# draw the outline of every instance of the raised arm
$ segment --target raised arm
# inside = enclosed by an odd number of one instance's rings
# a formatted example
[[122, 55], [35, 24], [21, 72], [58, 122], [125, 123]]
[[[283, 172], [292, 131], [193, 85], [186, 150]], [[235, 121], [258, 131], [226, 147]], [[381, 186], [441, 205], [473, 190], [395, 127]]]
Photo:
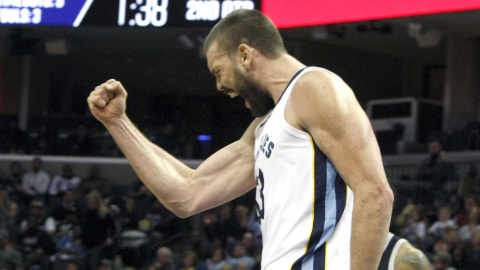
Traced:
[[254, 129], [259, 120], [254, 121], [244, 134], [241, 139], [223, 148], [203, 162], [196, 170], [190, 168], [168, 153], [148, 140], [133, 124], [125, 114], [125, 108], [127, 93], [121, 83], [112, 79], [94, 89], [88, 99], [88, 104], [93, 115], [104, 124], [142, 181], [161, 202], [165, 206], [180, 217], [186, 217], [210, 208], [216, 207], [241, 195], [254, 188], [256, 184], [253, 172]]
[[315, 142], [333, 163], [342, 177], [352, 190], [354, 195], [351, 248], [351, 269], [377, 269], [386, 240], [390, 223], [393, 200], [393, 195], [386, 178], [378, 145], [369, 121], [350, 88], [336, 75], [325, 70], [315, 70], [305, 74], [297, 83], [287, 106], [286, 116], [288, 121], [298, 128], [308, 131], [312, 136]]

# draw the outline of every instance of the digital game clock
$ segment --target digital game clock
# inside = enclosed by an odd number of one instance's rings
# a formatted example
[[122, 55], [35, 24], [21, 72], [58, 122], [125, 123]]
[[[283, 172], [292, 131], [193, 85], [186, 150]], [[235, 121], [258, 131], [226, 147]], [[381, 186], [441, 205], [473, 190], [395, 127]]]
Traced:
[[63, 26], [108, 26], [131, 27], [156, 27], [211, 26], [232, 11], [238, 9], [254, 9], [261, 10], [261, 0], [0, 0], [0, 25], [40, 25]]

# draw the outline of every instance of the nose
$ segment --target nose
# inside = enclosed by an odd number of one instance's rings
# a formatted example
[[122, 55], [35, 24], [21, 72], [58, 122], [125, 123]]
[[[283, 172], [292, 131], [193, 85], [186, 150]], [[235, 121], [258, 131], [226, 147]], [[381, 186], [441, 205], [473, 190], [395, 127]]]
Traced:
[[216, 86], [218, 91], [223, 91], [224, 89], [223, 85], [222, 84], [218, 79], [216, 82]]

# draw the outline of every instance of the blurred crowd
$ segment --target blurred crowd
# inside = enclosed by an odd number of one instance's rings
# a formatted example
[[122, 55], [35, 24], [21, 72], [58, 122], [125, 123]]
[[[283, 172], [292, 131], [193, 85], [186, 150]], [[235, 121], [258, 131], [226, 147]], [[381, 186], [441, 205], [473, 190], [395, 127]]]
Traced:
[[[101, 166], [91, 165], [88, 174], [76, 172], [70, 164], [63, 164], [62, 172], [57, 175], [43, 169], [41, 156], [49, 155], [100, 156], [122, 156], [112, 139], [101, 127], [87, 128], [87, 124], [79, 123], [67, 130], [53, 129], [47, 124], [40, 124], [27, 131], [20, 131], [15, 120], [9, 120], [8, 127], [0, 128], [0, 153], [30, 154], [36, 156], [28, 168], [23, 168], [20, 162], [11, 162], [8, 173], [0, 174], [0, 269], [158, 269], [181, 270], [247, 270], [260, 269], [262, 237], [256, 215], [254, 190], [230, 203], [186, 219], [178, 218], [160, 204], [138, 178], [129, 186], [117, 186], [109, 179], [102, 178]], [[435, 270], [477, 269], [480, 264], [480, 180], [477, 167], [480, 161], [470, 164], [467, 173], [461, 173], [449, 160], [444, 145], [450, 142], [440, 136], [427, 141], [425, 148], [430, 155], [419, 163], [415, 174], [406, 176], [392, 184], [396, 196], [391, 227], [392, 232], [408, 240], [428, 256]], [[190, 158], [199, 158], [198, 153], [207, 154], [191, 141], [187, 143], [186, 136], [178, 136], [178, 125], [166, 122], [157, 129], [142, 129], [147, 137], [177, 157]]]
[[[57, 124], [49, 123], [47, 119], [31, 125], [27, 130], [23, 130], [18, 127], [18, 121], [14, 118], [7, 118], [5, 119], [0, 119], [0, 153], [18, 154], [49, 155], [90, 156], [115, 157], [123, 156], [121, 152], [116, 145], [113, 139], [103, 126], [91, 121], [74, 121], [78, 123], [69, 123], [69, 119], [64, 119]], [[164, 121], [153, 127], [143, 127], [141, 128], [144, 133], [150, 140], [163, 148], [176, 157], [189, 159], [196, 158], [203, 158], [211, 153], [210, 145], [205, 149], [205, 144], [198, 140], [196, 136], [180, 130], [180, 124], [172, 121]]]
[[418, 166], [416, 174], [403, 179], [404, 185], [394, 185], [393, 189], [396, 194], [395, 208], [390, 230], [404, 238], [424, 252], [431, 261], [435, 270], [463, 270], [478, 269], [480, 262], [480, 181], [478, 173], [477, 163], [471, 163], [466, 174], [460, 175], [457, 169], [448, 159], [448, 154], [442, 149], [442, 140], [435, 138], [428, 141], [427, 146], [429, 154]]
[[162, 206], [138, 179], [120, 190], [102, 177], [100, 167], [93, 165], [89, 168], [88, 177], [82, 178], [77, 175], [70, 164], [64, 164], [60, 174], [54, 175], [43, 169], [41, 157], [34, 157], [29, 168], [23, 168], [19, 162], [11, 162], [8, 174], [0, 175], [0, 269], [183, 269], [258, 269], [261, 249], [261, 235], [255, 211], [253, 194], [249, 193], [230, 203], [196, 216], [186, 219], [180, 219]]

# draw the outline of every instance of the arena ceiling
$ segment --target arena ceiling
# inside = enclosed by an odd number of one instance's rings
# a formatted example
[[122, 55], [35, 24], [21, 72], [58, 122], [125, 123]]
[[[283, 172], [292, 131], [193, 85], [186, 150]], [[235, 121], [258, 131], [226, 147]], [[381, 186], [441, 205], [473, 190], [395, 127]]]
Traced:
[[[214, 94], [214, 79], [207, 70], [206, 61], [202, 54], [201, 45], [209, 29], [171, 28], [167, 29], [149, 28], [129, 28], [81, 27], [77, 28], [65, 27], [11, 27], [1, 26], [0, 31], [0, 39], [8, 42], [12, 34], [19, 33], [24, 38], [38, 40], [44, 45], [50, 42], [59, 42], [66, 45], [66, 54], [62, 56], [95, 74], [107, 78], [114, 77], [138, 88], [151, 89], [163, 88], [167, 93]], [[442, 61], [445, 57], [446, 39], [453, 37], [480, 41], [480, 10], [469, 11], [370, 21], [305, 27], [280, 30], [288, 47], [293, 49], [292, 54], [296, 54], [294, 45], [298, 42], [316, 42], [329, 44], [359, 51], [372, 52], [397, 58], [416, 59], [418, 55], [428, 53]], [[46, 54], [43, 45], [40, 54]]]

